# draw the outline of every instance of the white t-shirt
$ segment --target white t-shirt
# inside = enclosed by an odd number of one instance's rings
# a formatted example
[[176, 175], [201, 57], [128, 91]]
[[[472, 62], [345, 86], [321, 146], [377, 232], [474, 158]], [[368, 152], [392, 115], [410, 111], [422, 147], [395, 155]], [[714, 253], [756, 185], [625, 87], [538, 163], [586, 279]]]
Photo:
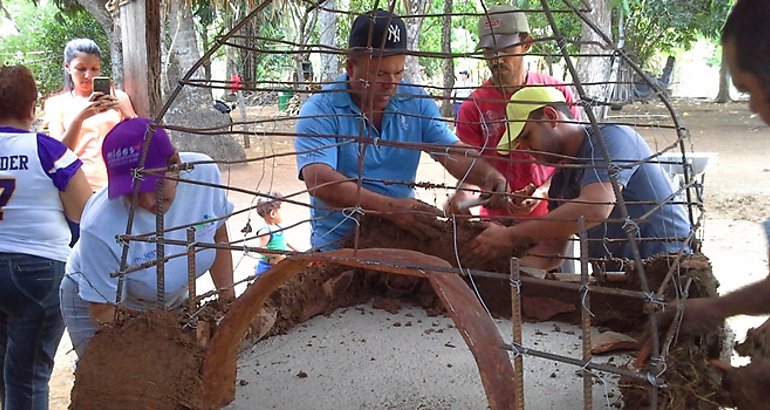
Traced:
[[[106, 188], [97, 192], [88, 202], [81, 221], [81, 237], [67, 263], [66, 272], [79, 283], [79, 296], [86, 301], [98, 303], [115, 303], [118, 279], [109, 275], [119, 270], [123, 247], [116, 239], [116, 235], [125, 234], [130, 202], [124, 197], [109, 200]], [[176, 227], [196, 223], [196, 242], [213, 243], [215, 232], [225, 221], [200, 222], [227, 216], [233, 211], [234, 205], [226, 198], [227, 190], [180, 182], [174, 202], [164, 216], [165, 239], [186, 241], [186, 228], [167, 231]], [[164, 290], [166, 307], [178, 306], [188, 298], [188, 265], [185, 246], [167, 245], [164, 250], [166, 257], [176, 254], [186, 254], [165, 262]], [[155, 266], [125, 274], [122, 302], [133, 309], [148, 309], [157, 307], [157, 282]], [[127, 263], [129, 267], [156, 260], [156, 243], [130, 241]], [[181, 173], [180, 178], [221, 185], [221, 176], [216, 164], [203, 164]], [[156, 225], [155, 215], [143, 209], [136, 208], [132, 230], [133, 235], [148, 233], [154, 236]], [[203, 275], [214, 264], [216, 249], [199, 249], [196, 253], [196, 277]], [[211, 161], [206, 155], [194, 153], [180, 153], [182, 162]]]
[[21, 253], [64, 262], [70, 253], [69, 244], [71, 237], [65, 218], [60, 196], [60, 192], [65, 190], [71, 179], [83, 164], [77, 157], [60, 142], [42, 134], [8, 127], [0, 127], [0, 253]]

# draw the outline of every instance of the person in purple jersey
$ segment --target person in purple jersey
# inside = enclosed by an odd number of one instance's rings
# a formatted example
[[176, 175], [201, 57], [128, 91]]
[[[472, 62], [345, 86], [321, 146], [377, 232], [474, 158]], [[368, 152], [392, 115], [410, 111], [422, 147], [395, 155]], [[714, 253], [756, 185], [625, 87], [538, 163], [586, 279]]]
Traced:
[[58, 289], [64, 273], [65, 263], [69, 253], [70, 233], [64, 215], [77, 222], [92, 191], [81, 168], [82, 163], [73, 152], [60, 142], [33, 131], [37, 88], [31, 72], [24, 66], [0, 66], [0, 369], [0, 392], [4, 410], [31, 409], [48, 409], [48, 384], [54, 364], [54, 356], [64, 329], [59, 303]]

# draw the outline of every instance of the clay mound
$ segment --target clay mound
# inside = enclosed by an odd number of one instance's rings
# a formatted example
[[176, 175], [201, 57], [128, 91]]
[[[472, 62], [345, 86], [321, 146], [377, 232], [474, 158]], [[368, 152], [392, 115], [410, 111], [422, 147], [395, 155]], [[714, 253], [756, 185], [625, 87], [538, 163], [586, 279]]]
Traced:
[[[394, 307], [403, 302], [423, 307], [429, 315], [440, 314], [445, 310], [427, 280], [423, 278], [403, 277], [386, 273], [346, 267], [333, 264], [323, 263], [309, 266], [278, 289], [268, 300], [267, 306], [277, 311], [277, 320], [268, 335], [279, 334], [319, 314], [329, 314], [337, 309], [365, 303], [373, 298], [379, 298], [378, 306], [387, 303]], [[487, 226], [483, 223], [465, 220], [443, 221], [443, 234], [434, 240], [425, 241], [402, 229], [385, 219], [377, 216], [365, 215], [360, 219], [359, 249], [384, 248], [411, 250], [440, 258], [457, 268], [459, 258], [463, 268], [508, 273], [511, 256], [522, 256], [532, 245], [530, 238], [522, 238], [506, 257], [467, 263], [465, 247]], [[510, 287], [499, 280], [492, 280], [496, 289], [504, 289], [510, 297]], [[355, 241], [351, 236], [345, 243], [345, 247], [353, 247]], [[508, 310], [511, 305], [509, 297]]]
[[[708, 364], [710, 360], [722, 358], [726, 334], [724, 328], [693, 338], [681, 338], [675, 339], [666, 358], [666, 370], [663, 376], [668, 387], [660, 392], [659, 399], [660, 408], [680, 410], [715, 410], [729, 403], [728, 396], [722, 388], [722, 374], [716, 369]], [[688, 298], [716, 297], [718, 284], [714, 277], [708, 259], [702, 255], [692, 255], [681, 261], [681, 268], [665, 289], [664, 294], [667, 301], [675, 301], [677, 289], [681, 293], [689, 282]], [[621, 378], [620, 387], [626, 409], [649, 409], [648, 392], [649, 384]], [[652, 289], [657, 291], [670, 267], [676, 262], [675, 256], [663, 256], [647, 262], [644, 267]], [[629, 271], [632, 286], [639, 282], [635, 271]], [[636, 310], [635, 316], [641, 320], [647, 317], [642, 310]], [[660, 329], [662, 341], [668, 329]], [[637, 328], [642, 329], [646, 321]]]
[[[443, 232], [439, 237], [428, 241], [423, 240], [410, 233], [405, 231], [386, 219], [372, 215], [365, 215], [360, 221], [359, 248], [391, 248], [412, 250], [438, 257], [448, 262], [454, 267], [458, 267], [458, 259], [464, 268], [482, 270], [493, 272], [508, 272], [510, 267], [510, 256], [522, 257], [533, 244], [531, 238], [521, 237], [506, 257], [481, 262], [469, 260], [467, 248], [471, 241], [487, 227], [486, 223], [466, 219], [448, 220], [442, 222]], [[353, 238], [349, 238], [344, 247], [353, 248], [354, 244]]]
[[74, 386], [71, 395], [70, 409], [84, 410], [121, 409], [131, 410], [140, 409], [200, 409], [201, 385], [199, 370], [203, 357], [203, 352], [196, 342], [194, 330], [185, 331], [178, 315], [172, 312], [153, 311], [139, 313], [121, 314], [114, 324], [103, 328], [94, 335], [82, 357], [78, 360]]

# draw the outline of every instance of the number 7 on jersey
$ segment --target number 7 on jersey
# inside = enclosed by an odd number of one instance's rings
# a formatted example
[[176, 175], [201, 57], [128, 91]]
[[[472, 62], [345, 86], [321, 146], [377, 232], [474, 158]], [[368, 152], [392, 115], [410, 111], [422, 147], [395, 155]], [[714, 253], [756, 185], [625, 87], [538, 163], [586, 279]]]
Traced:
[[4, 220], [3, 219], [3, 213], [2, 209], [10, 200], [15, 190], [15, 184], [16, 182], [14, 178], [0, 178], [0, 221]]

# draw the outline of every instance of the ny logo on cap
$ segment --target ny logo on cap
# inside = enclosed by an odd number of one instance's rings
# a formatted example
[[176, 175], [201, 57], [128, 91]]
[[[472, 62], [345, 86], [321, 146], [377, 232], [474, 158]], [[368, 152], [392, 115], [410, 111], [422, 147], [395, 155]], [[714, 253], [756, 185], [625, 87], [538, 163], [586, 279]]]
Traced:
[[395, 24], [390, 24], [388, 28], [388, 41], [396, 43], [400, 42], [400, 27], [399, 27]]

